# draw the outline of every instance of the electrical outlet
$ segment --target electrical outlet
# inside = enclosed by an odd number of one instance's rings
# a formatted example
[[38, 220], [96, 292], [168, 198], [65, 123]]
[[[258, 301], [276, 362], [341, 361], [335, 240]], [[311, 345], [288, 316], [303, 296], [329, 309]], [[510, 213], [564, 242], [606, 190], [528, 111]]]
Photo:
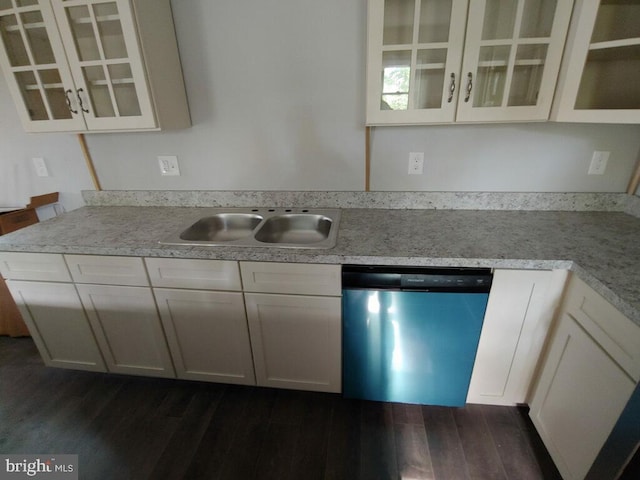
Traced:
[[588, 172], [588, 175], [603, 175], [605, 172], [610, 153], [611, 152], [605, 151], [594, 151], [591, 162]]
[[408, 174], [413, 175], [419, 175], [423, 174], [424, 160], [424, 152], [410, 152], [409, 155]]
[[40, 157], [33, 157], [32, 160], [35, 170], [37, 176], [42, 177], [47, 177], [50, 175], [49, 174], [44, 158]]
[[179, 166], [177, 156], [157, 156], [160, 167], [161, 175], [166, 176], [180, 176]]

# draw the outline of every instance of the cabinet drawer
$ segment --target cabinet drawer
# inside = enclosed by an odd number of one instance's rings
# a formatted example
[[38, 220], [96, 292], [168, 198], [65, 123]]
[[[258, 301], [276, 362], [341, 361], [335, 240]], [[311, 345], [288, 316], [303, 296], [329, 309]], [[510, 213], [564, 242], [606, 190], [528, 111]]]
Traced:
[[573, 276], [566, 293], [566, 310], [607, 353], [637, 382], [640, 378], [640, 328], [627, 318], [605, 299], [577, 277]]
[[240, 291], [241, 287], [240, 275], [237, 262], [231, 261], [187, 259], [145, 258], [146, 265], [151, 283], [154, 287], [190, 288], [195, 289]]
[[135, 257], [118, 257], [86, 255], [65, 255], [65, 259], [74, 282], [79, 283], [107, 284], [111, 285], [134, 286], [148, 286], [148, 280], [142, 259]]
[[244, 291], [249, 292], [305, 294], [331, 296], [341, 296], [341, 266], [335, 265], [252, 262], [240, 262], [240, 266]]
[[55, 281], [70, 282], [71, 278], [68, 270], [62, 255], [58, 254], [32, 253], [4, 252], [0, 252], [0, 272], [4, 278], [15, 280], [32, 280]]

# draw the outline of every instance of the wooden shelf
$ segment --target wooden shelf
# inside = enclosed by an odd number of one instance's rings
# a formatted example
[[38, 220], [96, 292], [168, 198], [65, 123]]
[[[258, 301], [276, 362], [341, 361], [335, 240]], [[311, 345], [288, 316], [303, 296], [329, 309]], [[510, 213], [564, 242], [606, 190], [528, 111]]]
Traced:
[[[95, 18], [96, 22], [119, 21], [120, 21], [120, 15], [116, 14], [109, 15], [97, 16]], [[92, 19], [88, 17], [84, 17], [82, 18], [72, 19], [72, 22], [76, 24], [92, 24]]]
[[640, 38], [629, 38], [627, 39], [599, 42], [590, 44], [589, 50], [597, 50], [619, 48], [633, 46], [640, 46]]
[[[35, 22], [33, 23], [23, 23], [22, 26], [23, 26], [25, 30], [40, 28], [46, 28], [46, 24], [43, 22]], [[13, 25], [5, 27], [5, 31], [10, 32], [20, 31], [21, 30], [20, 25]]]

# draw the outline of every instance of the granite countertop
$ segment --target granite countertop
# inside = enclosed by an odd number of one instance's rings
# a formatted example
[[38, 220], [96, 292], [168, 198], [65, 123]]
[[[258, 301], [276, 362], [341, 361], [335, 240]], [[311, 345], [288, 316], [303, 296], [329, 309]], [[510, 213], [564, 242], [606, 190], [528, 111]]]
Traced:
[[633, 321], [640, 326], [640, 219], [621, 212], [512, 211], [465, 210], [400, 210], [343, 208], [336, 248], [326, 250], [292, 249], [269, 247], [202, 247], [161, 245], [157, 242], [182, 227], [189, 218], [198, 219], [208, 209], [193, 207], [91, 206], [82, 208], [52, 219], [0, 237], [0, 251], [13, 251], [134, 256], [347, 264], [447, 266], [529, 269], [571, 269]]

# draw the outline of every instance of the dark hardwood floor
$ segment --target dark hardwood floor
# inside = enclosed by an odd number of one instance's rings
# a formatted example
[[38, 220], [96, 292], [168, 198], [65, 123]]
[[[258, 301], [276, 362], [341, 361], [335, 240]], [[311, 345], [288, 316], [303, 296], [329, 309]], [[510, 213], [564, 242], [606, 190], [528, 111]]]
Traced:
[[526, 480], [560, 478], [540, 440], [521, 408], [468, 405], [464, 408], [427, 407], [348, 400], [337, 395], [92, 373], [44, 367], [31, 339], [0, 337], [0, 453], [79, 454], [80, 479], [251, 479], [304, 480], [324, 479], [487, 480], [491, 479]]

